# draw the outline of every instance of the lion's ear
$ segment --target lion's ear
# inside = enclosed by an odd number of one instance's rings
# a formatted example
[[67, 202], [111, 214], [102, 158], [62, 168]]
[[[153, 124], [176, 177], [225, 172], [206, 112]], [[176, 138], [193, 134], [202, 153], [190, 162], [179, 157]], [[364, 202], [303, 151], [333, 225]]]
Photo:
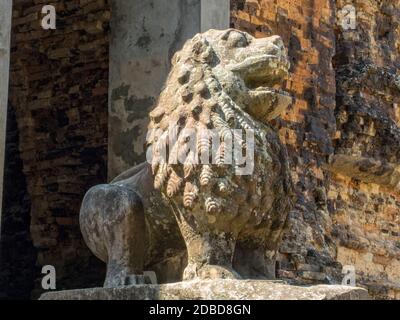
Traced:
[[221, 40], [222, 40], [226, 41], [229, 37], [229, 36], [233, 29], [229, 29], [225, 31], [221, 36]]
[[192, 52], [195, 57], [195, 60], [211, 65], [216, 64], [219, 62], [218, 58], [212, 46], [206, 38], [200, 35], [198, 36], [200, 37], [195, 37], [193, 40]]

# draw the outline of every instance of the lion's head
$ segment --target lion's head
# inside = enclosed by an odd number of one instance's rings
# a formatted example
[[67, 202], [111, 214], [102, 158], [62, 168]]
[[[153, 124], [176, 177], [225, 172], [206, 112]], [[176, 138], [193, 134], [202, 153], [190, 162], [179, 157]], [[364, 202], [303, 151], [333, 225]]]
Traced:
[[[152, 164], [156, 188], [161, 190], [163, 194], [184, 211], [190, 213], [205, 225], [213, 225], [219, 229], [232, 229], [231, 221], [239, 221], [243, 224], [251, 218], [256, 224], [264, 221], [277, 199], [275, 195], [287, 192], [288, 182], [286, 166], [287, 162], [276, 134], [270, 129], [267, 123], [284, 111], [291, 102], [291, 96], [273, 87], [282, 83], [288, 72], [289, 64], [282, 40], [278, 37], [257, 39], [244, 32], [230, 29], [225, 31], [212, 30], [196, 36], [185, 44], [184, 48], [174, 56], [172, 69], [156, 107], [151, 113], [148, 140], [152, 156]], [[254, 152], [247, 160], [253, 162], [253, 171], [238, 175], [239, 159], [232, 155], [232, 143], [235, 139], [240, 141], [240, 153], [248, 155], [250, 147], [255, 148]], [[208, 129], [219, 134], [218, 143], [214, 144], [212, 137], [206, 133]], [[254, 135], [254, 142], [248, 139], [250, 130]], [[206, 149], [211, 149], [213, 145], [216, 152], [207, 154]], [[189, 134], [196, 130], [195, 143]], [[165, 160], [165, 151], [171, 156]], [[171, 161], [171, 157], [177, 158], [181, 161]], [[248, 132], [234, 131], [231, 130], [248, 130]], [[204, 162], [205, 157], [210, 163]]]

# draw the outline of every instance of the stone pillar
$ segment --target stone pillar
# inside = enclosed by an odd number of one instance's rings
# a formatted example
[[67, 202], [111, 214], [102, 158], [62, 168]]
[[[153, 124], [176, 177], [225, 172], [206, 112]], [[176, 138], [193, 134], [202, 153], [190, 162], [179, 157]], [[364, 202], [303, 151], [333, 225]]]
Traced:
[[145, 151], [144, 146], [148, 122], [148, 114], [152, 108], [162, 88], [170, 69], [170, 62], [174, 53], [182, 47], [186, 40], [198, 33], [212, 28], [217, 29], [225, 29], [229, 27], [230, 7], [230, 0], [151, 0], [147, 1], [139, 0], [112, 0], [110, 59], [109, 112], [109, 135], [108, 174], [110, 179], [134, 165], [145, 161]]
[[230, 24], [230, 0], [201, 0], [201, 32], [209, 31], [207, 30], [211, 29], [227, 29]]
[[10, 51], [10, 36], [12, 12], [12, 0], [2, 0], [0, 3], [0, 233], [1, 231], [2, 201], [3, 185], [4, 163], [6, 127], [7, 114], [8, 96], [9, 67]]

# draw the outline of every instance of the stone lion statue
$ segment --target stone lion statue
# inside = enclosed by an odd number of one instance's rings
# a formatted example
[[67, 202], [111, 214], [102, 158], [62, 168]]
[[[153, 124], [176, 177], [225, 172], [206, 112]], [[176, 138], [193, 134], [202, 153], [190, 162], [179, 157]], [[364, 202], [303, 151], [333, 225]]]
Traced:
[[[81, 228], [86, 242], [95, 255], [107, 263], [106, 287], [145, 283], [144, 270], [157, 270], [157, 277], [163, 281], [170, 281], [162, 267], [173, 269], [179, 273], [176, 280], [227, 278], [267, 279], [275, 277], [275, 258], [291, 206], [293, 194], [286, 149], [268, 123], [282, 113], [291, 103], [290, 95], [274, 88], [283, 82], [288, 72], [289, 64], [282, 40], [279, 36], [257, 39], [244, 32], [231, 29], [223, 31], [210, 30], [191, 39], [173, 58], [172, 69], [157, 103], [150, 115], [148, 139], [148, 161], [123, 173], [109, 184], [96, 186], [89, 190], [83, 201], [80, 216]], [[164, 262], [175, 257], [183, 257], [185, 266], [183, 271], [178, 263], [169, 266]]]

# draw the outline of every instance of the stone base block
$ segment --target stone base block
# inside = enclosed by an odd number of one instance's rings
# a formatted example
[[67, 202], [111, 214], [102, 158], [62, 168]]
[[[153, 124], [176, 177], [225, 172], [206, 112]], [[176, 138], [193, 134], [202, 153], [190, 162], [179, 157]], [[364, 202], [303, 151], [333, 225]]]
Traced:
[[242, 280], [210, 280], [206, 281], [190, 281], [170, 284], [156, 285], [138, 285], [116, 288], [97, 288], [65, 291], [46, 293], [41, 296], [40, 300], [370, 300], [367, 290], [360, 288], [334, 285], [300, 286], [289, 285], [282, 282], [274, 281]]

